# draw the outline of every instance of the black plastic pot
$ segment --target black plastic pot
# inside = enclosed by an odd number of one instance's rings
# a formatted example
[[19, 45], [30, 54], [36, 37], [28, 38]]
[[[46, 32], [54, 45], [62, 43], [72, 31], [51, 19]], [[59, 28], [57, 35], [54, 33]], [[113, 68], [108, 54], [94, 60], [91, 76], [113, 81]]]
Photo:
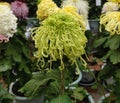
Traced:
[[104, 80], [103, 81], [103, 85], [108, 92], [112, 92], [112, 86], [113, 86], [115, 81], [114, 81], [113, 77], [109, 77], [111, 78], [108, 78]]
[[89, 72], [88, 70], [81, 71], [82, 73], [82, 78], [80, 82], [78, 83], [82, 86], [88, 86], [86, 87], [91, 86], [95, 83], [95, 76], [96, 76], [98, 72], [92, 69], [91, 68]]

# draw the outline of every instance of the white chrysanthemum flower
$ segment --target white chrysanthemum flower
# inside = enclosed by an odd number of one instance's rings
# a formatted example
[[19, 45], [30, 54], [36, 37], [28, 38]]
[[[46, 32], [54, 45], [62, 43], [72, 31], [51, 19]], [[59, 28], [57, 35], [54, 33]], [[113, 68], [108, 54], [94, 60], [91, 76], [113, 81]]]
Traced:
[[76, 7], [79, 14], [82, 15], [87, 19], [88, 18], [88, 14], [89, 6], [88, 2], [84, 0], [64, 0], [62, 4], [62, 6], [71, 5]]
[[115, 2], [107, 2], [103, 5], [102, 12], [103, 13], [114, 11], [118, 11], [119, 9], [119, 4]]
[[9, 7], [4, 5], [0, 5], [0, 34], [5, 35], [7, 37], [12, 37], [15, 32], [16, 32], [17, 24], [17, 19]]

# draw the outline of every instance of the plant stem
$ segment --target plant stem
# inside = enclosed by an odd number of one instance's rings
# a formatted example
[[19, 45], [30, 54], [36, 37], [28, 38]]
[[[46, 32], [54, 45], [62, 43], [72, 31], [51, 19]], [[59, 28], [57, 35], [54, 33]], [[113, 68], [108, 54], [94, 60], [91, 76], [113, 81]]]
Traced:
[[64, 87], [65, 89], [64, 82], [64, 69], [62, 70], [60, 70], [61, 76], [61, 82], [60, 91], [60, 95], [63, 95], [64, 93]]

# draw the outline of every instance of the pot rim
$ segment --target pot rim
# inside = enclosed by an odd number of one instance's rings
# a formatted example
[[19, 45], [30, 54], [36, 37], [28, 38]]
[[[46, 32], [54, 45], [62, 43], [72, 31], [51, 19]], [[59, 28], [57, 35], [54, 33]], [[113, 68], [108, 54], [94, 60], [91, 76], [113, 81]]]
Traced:
[[15, 99], [22, 100], [28, 100], [28, 98], [26, 97], [18, 96], [14, 94], [12, 90], [13, 86], [17, 81], [16, 82], [12, 82], [9, 87], [9, 93], [13, 95]]

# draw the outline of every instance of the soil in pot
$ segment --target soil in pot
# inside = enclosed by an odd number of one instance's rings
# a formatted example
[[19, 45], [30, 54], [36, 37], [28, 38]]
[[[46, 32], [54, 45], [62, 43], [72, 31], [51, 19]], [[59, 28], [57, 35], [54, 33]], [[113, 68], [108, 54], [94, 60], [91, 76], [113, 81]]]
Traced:
[[24, 97], [24, 94], [18, 91], [21, 87], [19, 84], [18, 80], [17, 83], [16, 81], [12, 88], [12, 92], [16, 95], [22, 97]]

